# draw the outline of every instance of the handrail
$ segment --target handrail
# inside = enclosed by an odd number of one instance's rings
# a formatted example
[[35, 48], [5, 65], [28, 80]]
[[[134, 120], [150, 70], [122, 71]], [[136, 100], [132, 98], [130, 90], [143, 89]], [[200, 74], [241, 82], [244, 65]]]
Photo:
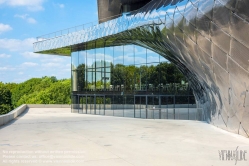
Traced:
[[[101, 21], [108, 19], [113, 18], [120, 16], [122, 16], [124, 14], [128, 15], [130, 13], [135, 12], [140, 10], [138, 9], [136, 10], [134, 10], [126, 13], [122, 13], [117, 15], [115, 15], [108, 17], [103, 18], [96, 21], [94, 21], [83, 24], [69, 28], [64, 29], [50, 33], [36, 37], [37, 42], [40, 41], [46, 40], [52, 38], [56, 38], [56, 37], [71, 33], [71, 32], [75, 32], [79, 30], [75, 30], [78, 28], [76, 27], [82, 27], [81, 31], [86, 29], [86, 25], [92, 24], [89, 26], [87, 26], [87, 28], [91, 27], [95, 25], [98, 25], [100, 20]], [[63, 33], [64, 30], [67, 33]], [[72, 30], [73, 30], [74, 28], [74, 31], [69, 31]], [[60, 35], [57, 35], [58, 34]], [[49, 37], [50, 36], [52, 37]]]
[[[94, 21], [83, 24], [76, 26], [64, 29], [50, 33], [43, 35], [37, 37], [36, 39], [37, 41], [41, 41], [54, 37], [63, 36], [61, 35], [67, 34], [69, 33], [78, 31], [77, 29], [78, 27], [83, 28], [78, 30], [85, 30], [85, 29], [99, 24], [99, 21], [105, 20], [107, 19], [114, 18], [120, 16], [122, 16], [122, 14], [117, 14], [119, 15], [116, 15], [108, 17], [101, 19], [97, 21]], [[86, 26], [86, 25], [90, 25], [91, 26]]]

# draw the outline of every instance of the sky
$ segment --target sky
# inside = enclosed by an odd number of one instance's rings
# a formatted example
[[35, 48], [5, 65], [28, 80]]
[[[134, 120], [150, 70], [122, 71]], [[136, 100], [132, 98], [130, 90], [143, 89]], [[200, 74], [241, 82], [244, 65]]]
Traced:
[[5, 83], [12, 82], [18, 83], [23, 82], [31, 78], [37, 77], [39, 78], [45, 76], [55, 76], [59, 79], [67, 78], [71, 77], [70, 71], [71, 61], [70, 57], [66, 57], [54, 55], [33, 54], [33, 43], [36, 41], [36, 37], [64, 29], [91, 22], [97, 22], [97, 4], [96, 0], [75, 0], [71, 1], [61, 0], [0, 0], [0, 81]]

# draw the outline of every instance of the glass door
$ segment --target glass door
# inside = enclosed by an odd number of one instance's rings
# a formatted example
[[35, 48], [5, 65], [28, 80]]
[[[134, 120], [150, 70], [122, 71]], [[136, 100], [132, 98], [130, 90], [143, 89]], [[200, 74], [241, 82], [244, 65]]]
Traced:
[[87, 114], [87, 97], [85, 96], [80, 96], [80, 106], [81, 110], [80, 108], [81, 111], [79, 111], [80, 113]]
[[175, 96], [168, 96], [167, 101], [167, 106], [168, 110], [167, 108], [168, 112], [167, 110], [168, 117], [167, 115], [168, 119], [175, 119]]
[[168, 97], [166, 96], [161, 96], [161, 119], [168, 119]]
[[90, 114], [95, 114], [95, 104], [94, 99], [95, 101], [94, 96], [88, 96], [87, 99], [87, 113]]
[[137, 118], [141, 118], [141, 96], [135, 96], [135, 116], [133, 117]]
[[147, 96], [148, 100], [147, 98], [148, 102], [147, 100], [148, 103], [147, 104], [147, 118], [150, 119], [160, 119], [161, 114], [160, 101], [159, 103], [160, 99], [160, 96], [152, 95], [154, 96]]
[[146, 108], [147, 110], [146, 106], [147, 108], [146, 101], [146, 96], [135, 96], [135, 118], [146, 118]]
[[99, 96], [96, 96], [96, 114], [99, 115], [105, 115], [105, 96], [101, 96], [103, 95]]

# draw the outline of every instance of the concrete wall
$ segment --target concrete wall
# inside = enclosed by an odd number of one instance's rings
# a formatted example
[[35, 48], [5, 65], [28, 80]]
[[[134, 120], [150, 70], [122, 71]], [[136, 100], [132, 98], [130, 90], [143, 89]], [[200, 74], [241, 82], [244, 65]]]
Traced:
[[9, 122], [17, 117], [22, 113], [28, 108], [71, 108], [71, 105], [63, 104], [24, 104], [22, 105], [8, 113], [3, 115], [0, 115], [0, 126], [1, 126], [8, 123]]
[[0, 126], [1, 126], [8, 123], [9, 122], [14, 119], [22, 113], [27, 109], [27, 105], [25, 104], [22, 105], [8, 113], [3, 115], [0, 115]]

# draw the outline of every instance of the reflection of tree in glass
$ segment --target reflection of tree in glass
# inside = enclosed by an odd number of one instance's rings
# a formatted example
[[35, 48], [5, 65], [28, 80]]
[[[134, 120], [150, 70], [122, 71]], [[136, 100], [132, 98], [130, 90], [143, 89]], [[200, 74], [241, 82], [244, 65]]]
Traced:
[[78, 82], [78, 91], [82, 91], [85, 87], [85, 64], [80, 64], [77, 68], [77, 72], [78, 80], [77, 78]]
[[127, 66], [125, 66], [121, 64], [111, 65], [111, 84], [114, 85], [120, 85], [124, 84], [126, 85], [126, 89], [128, 89], [135, 84], [135, 85], [139, 85], [141, 80], [141, 82], [146, 84], [150, 84], [154, 86], [157, 86], [161, 84], [177, 83], [181, 83], [181, 81], [186, 81], [186, 79], [182, 73], [178, 70], [174, 64], [165, 62], [163, 62], [156, 65], [152, 65], [148, 66], [144, 65], [137, 67], [133, 65]]
[[126, 68], [124, 65], [120, 64], [116, 64], [115, 66], [111, 65], [111, 84], [114, 85], [119, 85], [124, 84], [125, 77], [124, 73], [124, 69]]

